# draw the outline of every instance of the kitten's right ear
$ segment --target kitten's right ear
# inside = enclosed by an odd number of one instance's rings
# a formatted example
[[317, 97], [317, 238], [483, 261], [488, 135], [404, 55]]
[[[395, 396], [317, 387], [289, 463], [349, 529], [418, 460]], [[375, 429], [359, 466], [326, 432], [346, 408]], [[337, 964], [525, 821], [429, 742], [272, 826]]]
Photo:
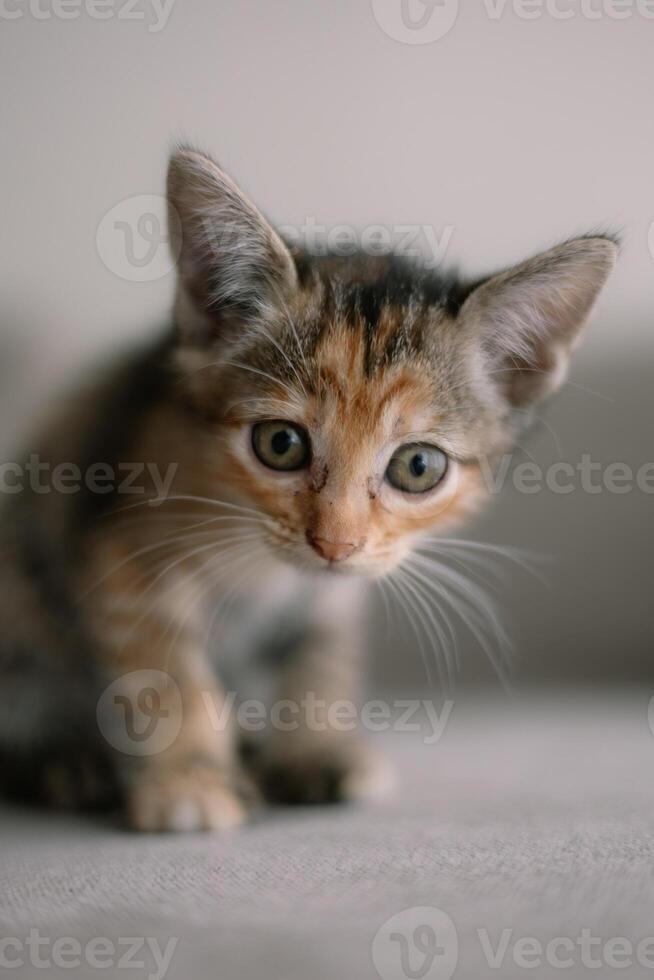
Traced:
[[195, 345], [206, 345], [219, 337], [229, 324], [268, 320], [296, 282], [295, 266], [288, 250], [272, 227], [254, 205], [219, 166], [206, 155], [187, 147], [180, 147], [172, 155], [169, 163], [167, 186], [171, 247], [178, 260], [178, 288], [175, 310], [178, 327], [185, 342]]
[[586, 236], [557, 246], [483, 282], [468, 297], [459, 314], [463, 327], [482, 355], [486, 370], [510, 403], [515, 406], [526, 405], [547, 395], [561, 384], [565, 376], [572, 350], [594, 303], [615, 262], [618, 251], [617, 242], [608, 236]]

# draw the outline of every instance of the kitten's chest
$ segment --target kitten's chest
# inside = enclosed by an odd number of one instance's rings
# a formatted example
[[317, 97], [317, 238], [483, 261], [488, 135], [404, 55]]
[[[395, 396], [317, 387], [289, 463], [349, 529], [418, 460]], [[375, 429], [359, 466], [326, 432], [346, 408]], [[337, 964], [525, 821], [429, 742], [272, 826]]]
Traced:
[[240, 590], [232, 595], [217, 595], [209, 607], [208, 646], [212, 660], [223, 684], [243, 695], [258, 696], [258, 690], [270, 675], [276, 675], [306, 641], [311, 632], [315, 607], [319, 599], [319, 590], [315, 583], [304, 580], [292, 569], [281, 568], [262, 578], [246, 590]]

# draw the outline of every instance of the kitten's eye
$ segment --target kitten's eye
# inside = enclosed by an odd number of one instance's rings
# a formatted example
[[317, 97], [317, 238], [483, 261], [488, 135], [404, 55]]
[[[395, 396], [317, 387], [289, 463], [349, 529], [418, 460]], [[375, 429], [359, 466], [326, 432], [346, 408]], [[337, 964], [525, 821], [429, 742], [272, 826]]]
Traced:
[[394, 487], [405, 492], [417, 494], [427, 492], [436, 486], [446, 474], [448, 463], [446, 454], [436, 447], [424, 444], [409, 444], [399, 448], [390, 460], [386, 473], [386, 479]]
[[300, 427], [290, 422], [279, 420], [261, 422], [254, 425], [252, 431], [252, 445], [257, 458], [266, 466], [273, 469], [283, 471], [292, 471], [300, 469], [308, 464], [310, 456], [310, 444], [308, 434]]

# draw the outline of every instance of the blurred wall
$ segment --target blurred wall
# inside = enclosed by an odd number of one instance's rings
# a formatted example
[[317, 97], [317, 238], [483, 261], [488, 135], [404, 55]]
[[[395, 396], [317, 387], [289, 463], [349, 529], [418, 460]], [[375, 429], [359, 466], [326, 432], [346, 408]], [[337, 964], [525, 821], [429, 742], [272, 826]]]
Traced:
[[[578, 366], [556, 399], [542, 407], [512, 458], [500, 491], [491, 492], [488, 509], [461, 534], [468, 539], [518, 548], [520, 563], [500, 556], [485, 555], [487, 567], [480, 578], [500, 612], [501, 622], [509, 637], [510, 686], [547, 681], [572, 682], [580, 686], [606, 683], [654, 682], [654, 464], [652, 358], [616, 355], [589, 360], [581, 351]], [[400, 676], [412, 687], [423, 683], [426, 675], [419, 646], [408, 625], [400, 620], [387, 640], [382, 609], [376, 610], [378, 630], [372, 653], [378, 676], [385, 687]], [[462, 624], [458, 631], [462, 677], [469, 682], [498, 684], [498, 677], [479, 643]], [[463, 572], [461, 554], [452, 567]], [[490, 640], [490, 648], [497, 653], [499, 644]]]
[[[276, 222], [295, 224], [428, 225], [443, 246], [446, 260], [477, 273], [512, 262], [571, 234], [607, 227], [624, 232], [622, 259], [601, 300], [570, 384], [524, 445], [542, 463], [592, 453], [603, 461], [627, 460], [635, 467], [653, 456], [652, 395], [654, 261], [647, 241], [654, 216], [652, 114], [654, 8], [644, 0], [543, 1], [520, 6], [519, 0], [448, 0], [426, 7], [421, 0], [224, 0], [139, 0], [129, 9], [122, 0], [99, 5], [93, 0], [6, 0], [1, 13], [3, 154], [0, 162], [2, 315], [0, 389], [4, 446], [36, 397], [44, 397], [49, 385], [101, 350], [152, 329], [166, 314], [173, 281], [164, 245], [149, 268], [126, 264], [119, 252], [130, 232], [137, 255], [158, 243], [158, 225], [138, 225], [142, 212], [157, 214], [169, 144], [181, 136], [211, 149]], [[551, 555], [547, 589], [515, 571], [501, 600], [513, 625], [524, 675], [632, 678], [651, 673], [652, 497], [644, 494], [520, 494], [510, 487], [472, 533]], [[403, 644], [378, 656], [382, 675], [420, 673], [415, 654]], [[484, 677], [486, 669], [472, 647], [463, 673]]]

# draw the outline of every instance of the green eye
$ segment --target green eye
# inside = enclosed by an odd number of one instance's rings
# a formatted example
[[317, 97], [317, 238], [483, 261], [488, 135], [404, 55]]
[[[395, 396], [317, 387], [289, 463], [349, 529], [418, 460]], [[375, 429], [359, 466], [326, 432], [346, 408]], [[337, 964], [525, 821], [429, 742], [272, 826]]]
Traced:
[[427, 492], [436, 486], [443, 478], [447, 471], [448, 462], [446, 454], [436, 447], [424, 444], [409, 444], [401, 447], [396, 451], [390, 461], [386, 471], [386, 479], [395, 488], [408, 493], [418, 494]]
[[300, 469], [308, 464], [310, 456], [310, 445], [309, 438], [304, 429], [290, 422], [280, 420], [260, 422], [254, 425], [252, 431], [252, 445], [257, 458], [266, 466], [272, 469], [282, 471], [292, 471]]

